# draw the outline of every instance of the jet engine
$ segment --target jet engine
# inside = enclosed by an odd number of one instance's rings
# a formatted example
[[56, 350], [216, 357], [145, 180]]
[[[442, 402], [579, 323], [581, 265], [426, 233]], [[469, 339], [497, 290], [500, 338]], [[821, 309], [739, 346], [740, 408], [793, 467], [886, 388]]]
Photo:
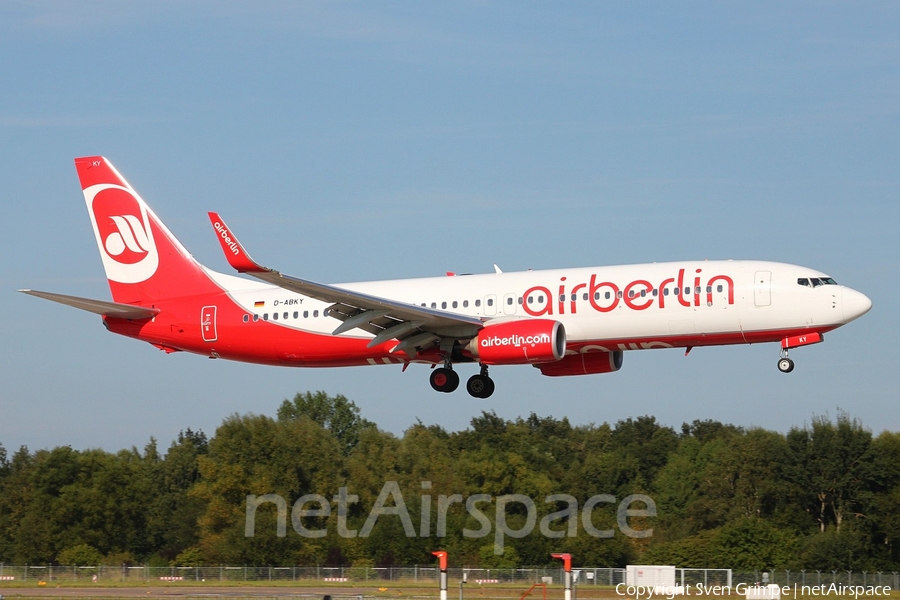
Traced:
[[565, 330], [561, 322], [547, 319], [525, 319], [486, 325], [466, 347], [466, 351], [483, 364], [492, 365], [536, 364], [557, 361], [565, 355], [566, 343]]
[[586, 353], [571, 354], [556, 362], [535, 365], [545, 376], [567, 376], [608, 373], [617, 371], [621, 368], [623, 360], [623, 351], [608, 352], [604, 351], [594, 351]]

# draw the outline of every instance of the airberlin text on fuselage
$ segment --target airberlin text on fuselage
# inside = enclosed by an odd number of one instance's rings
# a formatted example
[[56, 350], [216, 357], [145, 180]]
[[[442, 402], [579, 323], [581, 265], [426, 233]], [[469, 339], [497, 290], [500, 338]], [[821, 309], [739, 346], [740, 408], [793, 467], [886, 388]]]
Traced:
[[[685, 278], [685, 269], [679, 269], [677, 276], [665, 279], [656, 286], [649, 281], [640, 279], [631, 282], [621, 288], [616, 283], [609, 281], [597, 281], [597, 274], [591, 275], [589, 282], [579, 283], [566, 290], [566, 277], [561, 277], [556, 298], [557, 314], [566, 314], [566, 303], [570, 314], [576, 314], [579, 296], [586, 295], [590, 306], [597, 312], [608, 312], [613, 310], [622, 302], [629, 308], [635, 310], [646, 310], [656, 302], [659, 308], [665, 308], [667, 302], [671, 305], [677, 303], [684, 307], [699, 306], [704, 295], [707, 305], [712, 305], [714, 292], [718, 292], [718, 286], [727, 286], [727, 301], [729, 305], [734, 304], [734, 284], [731, 277], [724, 275], [716, 275], [703, 281], [702, 269], [696, 269], [693, 281]], [[534, 286], [525, 291], [522, 305], [525, 312], [532, 316], [554, 315], [554, 296], [548, 287]], [[546, 297], [547, 303], [534, 302], [535, 295]], [[668, 296], [666, 292], [671, 286], [673, 296]]]
[[223, 240], [226, 246], [231, 250], [234, 255], [239, 255], [239, 250], [236, 241], [231, 238], [228, 231], [219, 221], [214, 223], [214, 227], [219, 234]]

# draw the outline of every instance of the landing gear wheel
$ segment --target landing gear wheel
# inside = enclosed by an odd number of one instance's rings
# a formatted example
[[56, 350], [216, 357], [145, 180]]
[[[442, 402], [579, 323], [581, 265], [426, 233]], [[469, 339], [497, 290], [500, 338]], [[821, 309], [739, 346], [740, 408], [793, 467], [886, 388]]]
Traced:
[[778, 362], [778, 368], [781, 372], [786, 373], [790, 373], [794, 368], [794, 363], [791, 359], [784, 357], [786, 358], [781, 358]]
[[468, 379], [466, 386], [468, 393], [473, 397], [485, 399], [491, 396], [495, 389], [495, 385], [492, 379], [486, 375], [477, 374], [479, 375], [474, 375]]
[[458, 374], [451, 369], [442, 367], [434, 370], [430, 377], [430, 383], [433, 389], [440, 392], [449, 393], [454, 391], [458, 388], [460, 380]]
[[486, 378], [486, 387], [481, 398], [485, 399], [489, 397], [494, 393], [495, 389], [495, 384], [490, 377], [485, 376]]

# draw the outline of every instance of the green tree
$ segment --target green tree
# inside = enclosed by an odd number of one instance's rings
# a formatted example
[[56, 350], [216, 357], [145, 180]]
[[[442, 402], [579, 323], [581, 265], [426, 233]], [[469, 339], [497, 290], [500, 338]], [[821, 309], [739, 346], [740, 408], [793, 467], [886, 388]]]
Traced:
[[[279, 494], [289, 505], [305, 494], [318, 493], [330, 497], [342, 483], [343, 457], [336, 439], [320, 425], [308, 418], [276, 421], [268, 417], [256, 415], [233, 416], [224, 421], [209, 444], [209, 453], [198, 457], [201, 479], [189, 493], [204, 503], [204, 510], [199, 519], [199, 546], [205, 559], [214, 563], [287, 565], [309, 560], [323, 562], [330, 546], [321, 540], [308, 540], [292, 533], [283, 537], [276, 537], [276, 507], [271, 504], [261, 505], [256, 514], [256, 531], [253, 537], [245, 537], [245, 523], [247, 495]], [[317, 553], [311, 556], [304, 545], [317, 547]], [[335, 531], [333, 512], [329, 529]], [[292, 528], [289, 516], [286, 529]]]
[[872, 481], [872, 494], [861, 508], [861, 521], [866, 525], [872, 540], [872, 547], [880, 569], [896, 569], [896, 565], [900, 564], [900, 501], [900, 433], [885, 431], [873, 440], [871, 449], [873, 458], [869, 470]]
[[295, 420], [306, 417], [317, 423], [327, 430], [338, 440], [342, 453], [346, 456], [359, 443], [361, 431], [375, 424], [361, 417], [360, 410], [354, 402], [339, 394], [333, 397], [322, 391], [294, 395], [293, 401], [285, 400], [277, 411], [277, 417], [279, 421], [286, 421]]
[[100, 565], [103, 561], [103, 556], [97, 549], [87, 544], [80, 544], [67, 548], [61, 551], [56, 559], [61, 565], [76, 566], [91, 566]]
[[708, 554], [709, 568], [728, 568], [744, 570], [761, 570], [790, 566], [796, 555], [797, 549], [796, 537], [789, 532], [780, 531], [764, 520], [751, 517], [743, 517], [729, 523], [718, 530], [713, 538]]
[[50, 532], [33, 504], [34, 496], [33, 474], [36, 462], [34, 457], [24, 445], [14, 453], [5, 470], [5, 475], [0, 482], [0, 558], [3, 562], [21, 564], [33, 564], [41, 559], [45, 562], [50, 562], [53, 557], [50, 539]]
[[872, 554], [872, 548], [866, 532], [859, 527], [857, 522], [851, 521], [844, 526], [840, 532], [834, 527], [830, 527], [826, 532], [808, 536], [803, 540], [800, 561], [801, 565], [809, 569], [830, 570], [876, 570], [878, 561]]
[[677, 448], [678, 438], [673, 429], [657, 423], [655, 417], [643, 416], [636, 419], [619, 420], [614, 428], [604, 425], [591, 432], [596, 448], [585, 457], [584, 475], [594, 488], [619, 495], [648, 491], [658, 471], [666, 464], [669, 454]]
[[204, 566], [205, 562], [201, 550], [197, 547], [190, 547], [178, 554], [172, 562], [172, 566], [189, 567], [195, 567]]
[[[301, 394], [281, 405], [277, 418], [250, 414], [227, 417], [210, 440], [201, 432], [182, 430], [163, 456], [152, 438], [145, 447], [112, 453], [94, 449], [77, 451], [67, 446], [33, 452], [23, 447], [10, 456], [0, 444], [0, 563], [127, 563], [137, 560], [155, 565], [239, 564], [270, 565], [361, 565], [434, 564], [430, 553], [437, 544], [451, 552], [454, 562], [492, 567], [551, 563], [550, 551], [571, 551], [577, 564], [615, 566], [638, 562], [752, 569], [778, 568], [888, 571], [900, 569], [900, 434], [885, 432], [875, 438], [860, 423], [841, 412], [835, 422], [817, 416], [809, 426], [781, 433], [700, 420], [682, 425], [680, 434], [648, 417], [574, 427], [565, 419], [535, 415], [507, 421], [493, 412], [482, 412], [461, 432], [416, 422], [398, 438], [362, 418], [354, 402], [318, 392]], [[657, 517], [631, 522], [655, 529], [652, 538], [630, 539], [617, 531], [612, 538], [592, 538], [576, 517], [576, 537], [546, 538], [537, 531], [523, 538], [506, 538], [504, 556], [493, 555], [493, 538], [465, 538], [461, 531], [482, 526], [458, 501], [447, 512], [445, 537], [437, 537], [438, 497], [487, 493], [495, 500], [480, 507], [494, 528], [496, 499], [503, 494], [522, 494], [534, 500], [538, 519], [569, 506], [569, 497], [546, 503], [549, 494], [569, 494], [580, 507], [595, 494], [612, 494], [617, 502], [596, 505], [591, 519], [598, 529], [616, 528], [616, 504], [629, 493], [647, 493], [657, 502]], [[382, 515], [368, 537], [339, 537], [334, 497], [342, 487], [360, 499], [349, 506], [347, 528], [360, 530], [388, 481], [402, 493], [413, 529], [426, 535], [409, 537], [398, 515]], [[302, 517], [301, 526], [326, 531], [324, 537], [302, 537], [292, 530], [291, 504], [306, 494], [320, 494], [333, 511], [326, 517]], [[255, 536], [245, 537], [247, 496], [280, 495], [288, 512], [284, 537], [276, 536], [278, 516], [275, 504], [265, 503], [257, 508]], [[507, 526], [516, 530], [526, 522], [526, 507], [515, 501], [507, 506]], [[557, 519], [550, 528], [568, 534], [568, 523]]]
[[869, 466], [873, 458], [871, 452], [872, 439], [871, 432], [865, 429], [860, 422], [841, 412], [833, 424], [828, 417], [818, 416], [813, 418], [811, 426], [803, 429], [793, 428], [788, 435], [788, 442], [793, 455], [793, 469], [794, 481], [808, 491], [808, 505], [818, 524], [820, 532], [824, 533], [829, 524], [834, 524], [839, 533], [847, 516], [854, 515], [867, 494], [871, 476]]
[[194, 432], [189, 428], [179, 432], [176, 440], [172, 442], [164, 458], [147, 462], [146, 467], [151, 478], [154, 491], [147, 513], [147, 536], [151, 543], [153, 551], [163, 559], [171, 561], [189, 548], [195, 547], [198, 541], [197, 523], [205, 508], [205, 503], [199, 498], [189, 493], [192, 487], [201, 480], [199, 458], [208, 453], [208, 440], [202, 431]]

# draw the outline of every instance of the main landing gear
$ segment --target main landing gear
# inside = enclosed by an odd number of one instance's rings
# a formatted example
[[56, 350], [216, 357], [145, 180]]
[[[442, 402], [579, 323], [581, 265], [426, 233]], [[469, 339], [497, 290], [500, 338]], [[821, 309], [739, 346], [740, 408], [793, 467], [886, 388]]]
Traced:
[[[435, 391], [447, 393], [453, 392], [458, 388], [460, 381], [459, 375], [454, 371], [450, 365], [446, 365], [443, 367], [437, 368], [432, 371], [430, 378], [430, 384]], [[493, 393], [495, 389], [495, 385], [492, 379], [488, 375], [488, 371], [487, 366], [482, 365], [480, 373], [469, 378], [466, 384], [466, 389], [468, 393], [474, 397], [484, 399], [490, 397]]]
[[495, 389], [495, 384], [488, 374], [488, 367], [482, 364], [480, 373], [472, 376], [467, 382], [466, 387], [468, 393], [474, 397], [485, 399], [491, 396]]
[[434, 369], [430, 377], [430, 384], [435, 391], [447, 393], [453, 392], [458, 388], [460, 381], [459, 375], [449, 367], [443, 367]]
[[794, 361], [788, 358], [788, 352], [785, 348], [781, 352], [781, 357], [777, 364], [779, 371], [786, 373], [790, 373], [794, 368]]

